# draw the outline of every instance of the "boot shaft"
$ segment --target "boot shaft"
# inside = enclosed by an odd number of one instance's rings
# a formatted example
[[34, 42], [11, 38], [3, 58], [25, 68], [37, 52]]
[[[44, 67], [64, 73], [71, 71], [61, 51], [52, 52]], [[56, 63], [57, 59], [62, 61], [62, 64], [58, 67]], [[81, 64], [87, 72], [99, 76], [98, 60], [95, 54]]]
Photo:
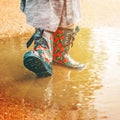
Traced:
[[58, 52], [61, 52], [63, 54], [68, 53], [71, 46], [72, 48], [73, 44], [74, 41], [76, 39], [74, 38], [75, 36], [79, 31], [79, 28], [77, 25], [77, 27], [72, 29], [68, 29], [58, 28], [58, 30], [54, 33], [53, 34], [53, 40], [54, 38], [53, 43], [53, 50], [54, 54]]
[[31, 45], [34, 40], [34, 51], [38, 52], [39, 54], [47, 58], [47, 60], [48, 58], [51, 63], [52, 61], [52, 50], [53, 46], [52, 43], [53, 45], [51, 37], [52, 33], [50, 32], [44, 31], [43, 29], [37, 28], [35, 31], [35, 32], [27, 43], [26, 46], [27, 44], [27, 48]]

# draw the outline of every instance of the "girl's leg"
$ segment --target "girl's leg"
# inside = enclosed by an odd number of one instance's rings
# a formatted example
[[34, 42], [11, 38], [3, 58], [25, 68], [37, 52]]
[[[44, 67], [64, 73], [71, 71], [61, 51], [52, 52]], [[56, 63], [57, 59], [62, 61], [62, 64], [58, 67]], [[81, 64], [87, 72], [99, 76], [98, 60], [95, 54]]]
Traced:
[[30, 70], [35, 73], [38, 77], [42, 77], [51, 76], [52, 74], [52, 41], [50, 39], [51, 33], [46, 31], [42, 30], [39, 28], [38, 30], [37, 28], [35, 32], [29, 41], [27, 43], [27, 47], [29, 47], [34, 39], [34, 50], [29, 51], [25, 53], [24, 57], [24, 61], [23, 61], [26, 68]]
[[77, 26], [73, 27], [75, 26], [71, 26], [69, 27], [59, 27], [56, 32], [53, 33], [53, 39], [54, 37], [53, 44], [53, 61], [57, 63], [59, 63], [68, 67], [73, 68], [81, 69], [85, 67], [85, 65], [78, 62], [77, 62], [70, 57], [69, 52], [70, 49], [73, 45], [73, 41], [74, 43], [75, 37], [74, 39], [75, 35], [79, 32], [79, 27]]

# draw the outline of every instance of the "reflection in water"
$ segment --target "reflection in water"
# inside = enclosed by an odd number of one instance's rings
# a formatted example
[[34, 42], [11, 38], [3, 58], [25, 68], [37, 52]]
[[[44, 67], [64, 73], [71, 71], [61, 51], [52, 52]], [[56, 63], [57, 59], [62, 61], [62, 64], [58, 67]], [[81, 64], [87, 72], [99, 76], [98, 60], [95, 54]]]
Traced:
[[[113, 36], [113, 29], [95, 29], [91, 30], [84, 27], [76, 37], [76, 40], [73, 47], [70, 52], [73, 58], [77, 59], [79, 61], [88, 65], [86, 69], [82, 71], [80, 70], [69, 69], [62, 66], [53, 65], [54, 73], [52, 77], [36, 79], [35, 75], [31, 72], [25, 69], [23, 65], [22, 60], [24, 54], [27, 50], [25, 46], [26, 40], [32, 35], [26, 36], [23, 38], [13, 38], [9, 40], [4, 41], [0, 41], [0, 61], [1, 65], [0, 74], [0, 103], [1, 101], [0, 117], [2, 120], [7, 119], [19, 119], [19, 118], [27, 120], [34, 120], [32, 119], [41, 120], [97, 120], [100, 115], [100, 119], [107, 119], [109, 115], [105, 111], [107, 112], [107, 110], [99, 106], [100, 104], [104, 104], [104, 101], [107, 102], [107, 98], [103, 100], [101, 95], [97, 91], [104, 91], [104, 89], [107, 91], [104, 86], [108, 84], [111, 85], [109, 82], [113, 83], [113, 79], [118, 80], [118, 71], [116, 76], [112, 77], [111, 72], [115, 74], [115, 72], [112, 68], [119, 70], [118, 65], [120, 65], [119, 60], [119, 54], [120, 56], [119, 47], [119, 42], [116, 37], [119, 33], [116, 29]], [[98, 110], [104, 111], [104, 115]], [[110, 98], [112, 96], [106, 96]]]
[[[99, 72], [102, 80], [102, 84], [105, 86], [101, 89], [101, 91], [97, 93], [98, 95], [95, 104], [96, 104], [96, 108], [99, 108], [99, 118], [101, 118], [101, 114], [106, 113], [108, 117], [109, 120], [119, 120], [120, 116], [119, 107], [120, 109], [120, 102], [119, 104], [120, 99], [119, 95], [120, 91], [119, 87], [120, 83], [119, 74], [120, 76], [120, 47], [119, 49], [120, 43], [120, 36], [119, 38], [120, 30], [117, 28], [103, 28], [98, 30], [96, 29], [93, 30], [93, 36], [95, 40], [96, 48], [95, 47], [96, 55], [97, 55], [103, 56], [101, 57], [105, 59], [104, 60], [102, 63], [103, 69], [100, 71]], [[98, 49], [100, 45], [102, 49], [100, 50], [98, 50]], [[101, 62], [104, 59], [99, 58], [101, 59]], [[98, 59], [97, 57], [96, 59]], [[100, 38], [102, 39], [99, 39]]]

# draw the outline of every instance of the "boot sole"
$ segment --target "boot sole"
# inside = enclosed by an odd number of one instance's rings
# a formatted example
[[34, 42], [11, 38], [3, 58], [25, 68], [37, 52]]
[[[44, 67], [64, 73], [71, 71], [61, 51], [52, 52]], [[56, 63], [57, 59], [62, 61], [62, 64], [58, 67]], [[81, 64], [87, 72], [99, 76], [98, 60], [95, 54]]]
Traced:
[[68, 66], [64, 64], [60, 63], [56, 61], [53, 61], [53, 64], [58, 65], [72, 69], [74, 69], [83, 70], [87, 68], [87, 65], [82, 66], [78, 67], [74, 67]]
[[28, 51], [30, 52], [25, 53], [23, 62], [25, 67], [36, 74], [38, 78], [39, 77], [47, 77], [52, 75], [52, 67], [50, 66], [51, 67], [46, 66], [45, 62], [43, 61], [42, 57], [39, 56], [41, 55], [37, 55], [32, 51]]

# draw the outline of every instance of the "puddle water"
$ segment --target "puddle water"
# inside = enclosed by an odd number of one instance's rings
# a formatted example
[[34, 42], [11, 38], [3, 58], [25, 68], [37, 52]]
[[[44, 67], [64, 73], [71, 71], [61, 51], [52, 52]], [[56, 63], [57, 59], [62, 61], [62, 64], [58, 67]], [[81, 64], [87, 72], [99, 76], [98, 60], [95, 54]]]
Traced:
[[119, 79], [120, 69], [120, 48], [119, 50], [120, 43], [119, 38], [120, 30], [111, 28], [93, 29], [82, 28], [77, 36], [73, 47], [70, 52], [71, 56], [77, 60], [83, 63], [87, 64], [87, 68], [83, 71], [79, 70], [75, 70], [66, 68], [62, 66], [54, 65], [53, 66], [54, 73], [52, 77], [42, 78], [36, 79], [35, 74], [25, 69], [22, 62], [24, 53], [27, 51], [25, 44], [30, 35], [22, 37], [11, 38], [7, 40], [0, 40], [0, 62], [1, 66], [0, 73], [0, 100], [1, 104], [0, 115], [1, 119], [5, 120], [18, 119], [33, 120], [31, 119], [44, 120], [99, 120], [103, 119], [108, 120], [118, 120], [119, 116], [119, 110], [120, 106], [119, 101], [120, 100], [119, 95], [120, 89], [119, 87], [120, 83]]

